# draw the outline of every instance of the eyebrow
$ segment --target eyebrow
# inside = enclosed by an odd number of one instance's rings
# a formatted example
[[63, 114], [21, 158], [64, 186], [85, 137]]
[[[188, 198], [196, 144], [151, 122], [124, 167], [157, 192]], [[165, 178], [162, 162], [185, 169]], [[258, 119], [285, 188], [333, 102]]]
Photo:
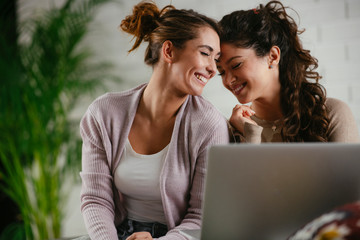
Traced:
[[[207, 45], [199, 45], [198, 48], [207, 48], [210, 52], [214, 52], [214, 50], [211, 46]], [[219, 52], [215, 55], [220, 55], [220, 52]]]
[[232, 57], [226, 61], [226, 64], [228, 64], [233, 60], [237, 58], [242, 58], [242, 56], [235, 56], [233, 57]]

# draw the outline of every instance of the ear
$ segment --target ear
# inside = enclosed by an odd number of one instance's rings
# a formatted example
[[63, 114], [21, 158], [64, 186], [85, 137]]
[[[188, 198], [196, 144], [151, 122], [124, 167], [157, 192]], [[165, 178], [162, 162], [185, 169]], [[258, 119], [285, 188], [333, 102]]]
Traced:
[[174, 46], [170, 40], [166, 40], [163, 44], [162, 47], [162, 56], [165, 62], [170, 63], [172, 63], [173, 62], [175, 53], [174, 52], [175, 49]]
[[269, 56], [269, 68], [273, 68], [273, 66], [277, 66], [278, 65], [280, 60], [281, 54], [280, 48], [278, 46], [274, 46], [270, 49]]

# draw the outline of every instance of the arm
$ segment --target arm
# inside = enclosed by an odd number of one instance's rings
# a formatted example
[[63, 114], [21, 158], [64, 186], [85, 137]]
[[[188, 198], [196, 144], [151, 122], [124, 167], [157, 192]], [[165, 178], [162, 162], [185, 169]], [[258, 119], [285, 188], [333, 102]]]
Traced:
[[263, 129], [263, 127], [246, 122], [244, 125], [244, 135], [242, 140], [243, 142], [252, 143], [261, 143], [261, 136]]
[[263, 128], [257, 124], [254, 120], [250, 119], [252, 118], [250, 117], [256, 113], [252, 110], [251, 110], [249, 106], [237, 104], [233, 109], [232, 114], [229, 120], [230, 124], [235, 128], [235, 135], [239, 135], [240, 137], [240, 142], [255, 143], [261, 143], [261, 135]]
[[86, 228], [91, 239], [102, 240], [117, 240], [118, 238], [114, 223], [114, 207], [112, 187], [112, 178], [108, 162], [108, 157], [104, 145], [103, 136], [101, 133], [100, 126], [89, 109], [81, 121], [80, 127], [81, 135], [83, 140], [82, 157], [82, 169], [81, 176], [82, 180], [81, 203], [81, 208]]

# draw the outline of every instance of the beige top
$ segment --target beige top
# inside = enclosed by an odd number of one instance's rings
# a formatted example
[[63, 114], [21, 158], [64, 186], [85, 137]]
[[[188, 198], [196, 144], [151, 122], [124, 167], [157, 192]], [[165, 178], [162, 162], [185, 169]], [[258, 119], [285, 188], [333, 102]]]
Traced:
[[[355, 119], [350, 109], [346, 103], [337, 99], [332, 98], [328, 98], [325, 103], [328, 110], [328, 114], [330, 122], [329, 129], [328, 138], [329, 142], [360, 142], [359, 132], [357, 126]], [[283, 142], [280, 132], [282, 127], [281, 125], [281, 121], [279, 120], [273, 122], [260, 119], [255, 116], [250, 117], [258, 124], [258, 126], [249, 123], [245, 123], [244, 130], [244, 135], [240, 135], [240, 141], [243, 142], [253, 143], [270, 142]]]

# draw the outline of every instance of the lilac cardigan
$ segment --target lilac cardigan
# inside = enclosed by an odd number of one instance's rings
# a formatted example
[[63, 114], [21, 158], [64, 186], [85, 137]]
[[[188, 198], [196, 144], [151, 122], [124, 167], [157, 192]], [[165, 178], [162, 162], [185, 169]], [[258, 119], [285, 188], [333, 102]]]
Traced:
[[[118, 240], [115, 226], [119, 224], [126, 216], [121, 193], [116, 188], [114, 182], [114, 172], [119, 163], [142, 93], [146, 86], [145, 84], [121, 93], [108, 93], [95, 100], [89, 107], [82, 119], [80, 125], [80, 130], [83, 141], [82, 158], [82, 170], [80, 174], [82, 179], [81, 204], [81, 209], [87, 230], [91, 239], [102, 240]], [[160, 189], [168, 230], [167, 235], [158, 239], [185, 239], [178, 231], [178, 229], [193, 229], [200, 228], [201, 220], [201, 213], [207, 150], [211, 145], [228, 143], [229, 137], [226, 119], [207, 101], [201, 97], [189, 96], [178, 111], [169, 148], [160, 177]]]

